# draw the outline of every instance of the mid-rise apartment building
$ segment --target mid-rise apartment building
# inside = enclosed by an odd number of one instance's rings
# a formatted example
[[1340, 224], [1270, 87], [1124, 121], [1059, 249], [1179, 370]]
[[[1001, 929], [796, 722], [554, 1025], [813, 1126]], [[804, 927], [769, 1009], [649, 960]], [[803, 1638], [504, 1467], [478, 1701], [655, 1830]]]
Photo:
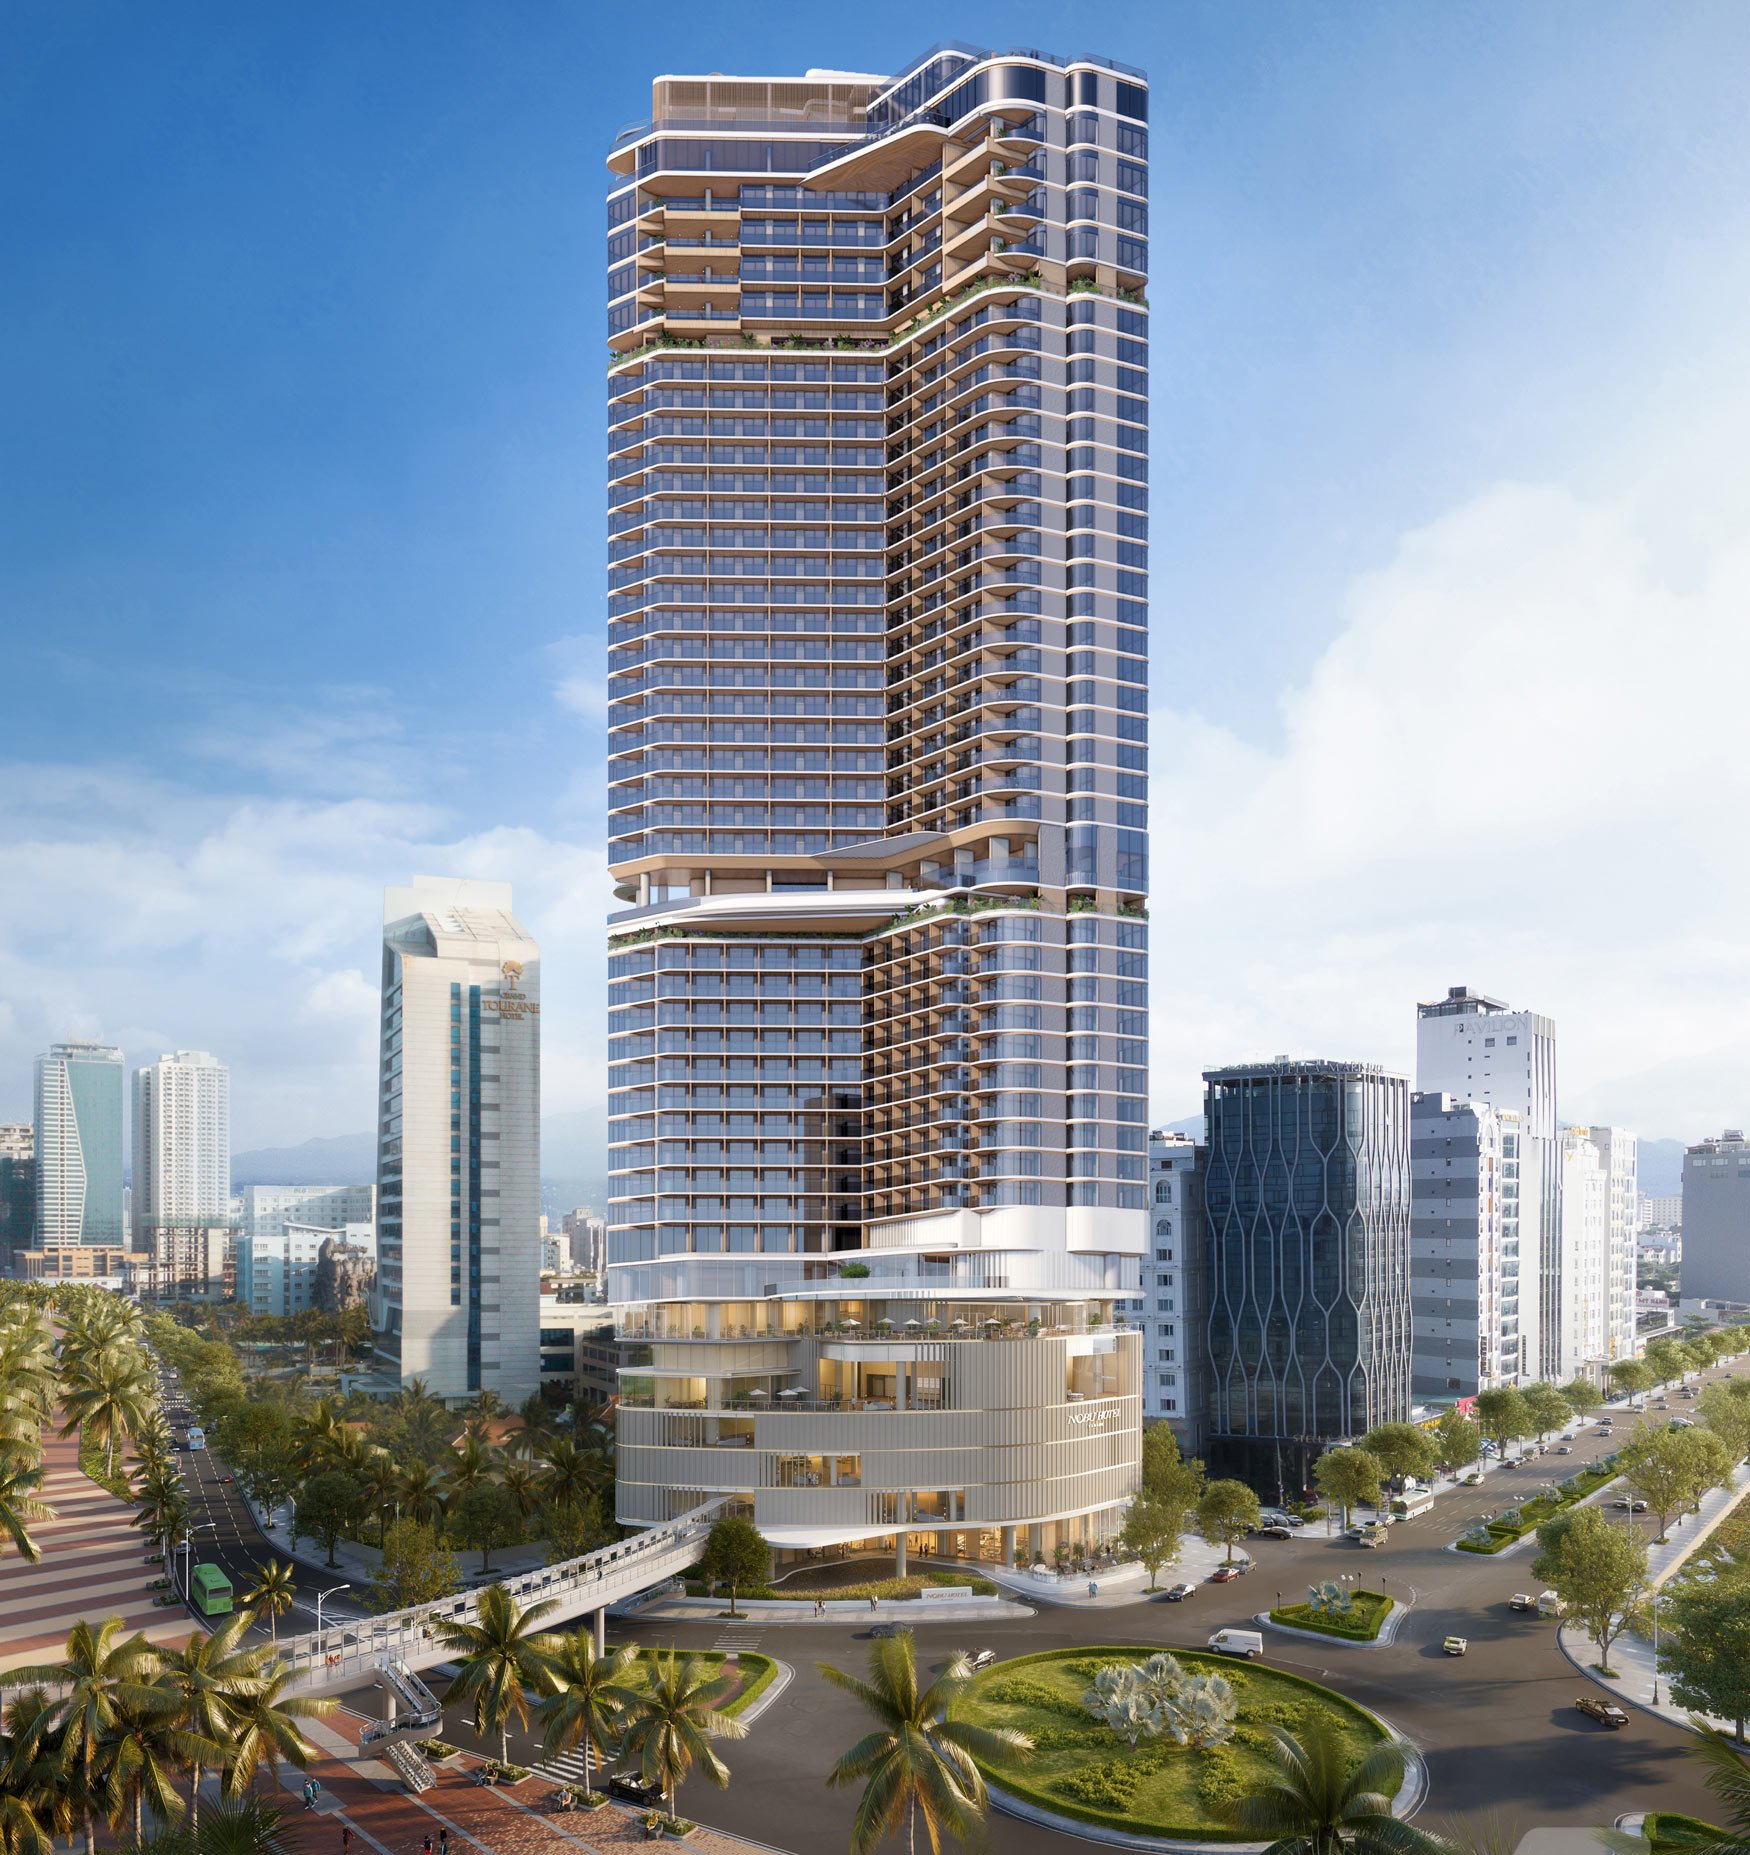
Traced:
[[1168, 1422], [1186, 1456], [1200, 1451], [1206, 1405], [1207, 1232], [1203, 1215], [1202, 1151], [1188, 1135], [1157, 1130], [1149, 1136], [1150, 1245], [1142, 1258], [1140, 1292], [1122, 1306], [1142, 1336], [1144, 1417]]
[[288, 1222], [258, 1235], [245, 1232], [236, 1242], [236, 1282], [238, 1298], [246, 1302], [253, 1313], [286, 1318], [320, 1306], [321, 1257], [325, 1246], [341, 1245], [375, 1265], [376, 1228], [367, 1222], [335, 1227]]
[[1483, 1103], [1418, 1092], [1411, 1096], [1412, 1217], [1411, 1222], [1412, 1396], [1437, 1404], [1450, 1403], [1520, 1379], [1524, 1370], [1519, 1305], [1517, 1116]]
[[350, 1185], [260, 1185], [250, 1185], [243, 1190], [242, 1231], [254, 1237], [275, 1237], [290, 1225], [337, 1230], [357, 1225], [375, 1225], [377, 1188], [374, 1184]]
[[1601, 1379], [1610, 1354], [1611, 1259], [1608, 1176], [1600, 1152], [1581, 1127], [1561, 1130], [1557, 1142], [1560, 1265], [1555, 1286], [1556, 1346], [1544, 1359], [1544, 1375], [1564, 1382], [1580, 1374]]
[[1408, 1080], [1374, 1064], [1281, 1058], [1205, 1071], [1207, 1160], [1203, 1196], [1209, 1234], [1209, 1399], [1205, 1444], [1212, 1468], [1241, 1474], [1282, 1499], [1308, 1487], [1312, 1463], [1324, 1448], [1409, 1414], [1412, 1350], [1410, 1245], [1412, 1196]]
[[207, 1051], [176, 1051], [134, 1071], [131, 1208], [135, 1248], [148, 1249], [151, 1232], [162, 1225], [207, 1226], [226, 1224], [230, 1218], [230, 1072]]
[[1740, 1129], [1726, 1129], [1720, 1137], [1706, 1139], [1687, 1148], [1683, 1164], [1681, 1218], [1682, 1236], [1681, 1289], [1682, 1299], [1750, 1301], [1750, 1143]]
[[1559, 1347], [1560, 1221], [1555, 1023], [1543, 1014], [1515, 1009], [1465, 986], [1453, 986], [1444, 998], [1418, 1005], [1416, 1089], [1421, 1093], [1483, 1103], [1519, 1117], [1512, 1141], [1516, 1154], [1521, 1370], [1534, 1378], [1547, 1375]]
[[386, 890], [382, 976], [377, 1275], [370, 1305], [380, 1372], [396, 1384], [419, 1378], [437, 1398], [461, 1404], [487, 1388], [515, 1406], [538, 1389], [540, 1022], [539, 948], [514, 917], [509, 884], [417, 876], [411, 886]]
[[54, 1045], [35, 1064], [36, 1243], [42, 1248], [81, 1247], [99, 1250], [124, 1247], [126, 1238], [123, 1210], [123, 1056], [121, 1050], [90, 1041], [70, 1041]]
[[656, 1523], [708, 1492], [739, 1495], [780, 1549], [925, 1540], [1014, 1557], [1109, 1534], [1136, 1485], [1140, 1432], [1140, 1344], [1114, 1321], [1146, 1245], [1147, 90], [1140, 74], [1105, 60], [947, 46], [887, 77], [816, 71], [795, 78], [661, 77], [650, 122], [622, 135], [609, 159], [610, 863], [622, 911], [611, 919], [609, 1284], [623, 1333], [650, 1346], [618, 1414], [619, 1518]]
[[1677, 1194], [1641, 1194], [1639, 1198], [1638, 1227], [1639, 1231], [1672, 1231], [1681, 1229], [1683, 1201], [1681, 1191]]

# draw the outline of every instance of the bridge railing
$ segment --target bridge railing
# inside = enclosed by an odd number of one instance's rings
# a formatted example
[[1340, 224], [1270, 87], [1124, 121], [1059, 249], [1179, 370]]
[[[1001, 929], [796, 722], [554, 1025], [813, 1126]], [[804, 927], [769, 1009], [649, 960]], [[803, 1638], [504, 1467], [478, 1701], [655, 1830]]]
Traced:
[[[638, 1535], [548, 1567], [495, 1580], [521, 1604], [557, 1600], [562, 1610], [555, 1622], [617, 1602], [660, 1583], [690, 1563], [728, 1497], [719, 1497]], [[429, 1666], [448, 1657], [436, 1625], [476, 1622], [483, 1587], [398, 1611], [341, 1623], [279, 1642], [279, 1655], [290, 1671], [294, 1690], [321, 1689], [378, 1677], [384, 1663]]]

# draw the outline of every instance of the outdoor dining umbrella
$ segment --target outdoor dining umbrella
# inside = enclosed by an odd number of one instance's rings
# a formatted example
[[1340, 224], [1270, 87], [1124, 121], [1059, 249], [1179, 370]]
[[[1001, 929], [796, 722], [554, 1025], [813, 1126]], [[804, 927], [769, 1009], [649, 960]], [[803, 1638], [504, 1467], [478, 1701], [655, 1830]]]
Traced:
[[747, 1394], [753, 1398], [769, 1398], [770, 1392], [763, 1388], [754, 1388]]

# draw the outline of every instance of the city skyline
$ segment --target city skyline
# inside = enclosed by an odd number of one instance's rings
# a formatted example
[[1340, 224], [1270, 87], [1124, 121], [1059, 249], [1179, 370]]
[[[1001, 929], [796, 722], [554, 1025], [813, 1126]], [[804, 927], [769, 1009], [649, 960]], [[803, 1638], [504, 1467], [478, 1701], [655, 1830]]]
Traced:
[[[1750, 1117], [1732, 1069], [1750, 1025], [1737, 1001], [1739, 869], [1711, 852], [1750, 799], [1719, 710], [1744, 663], [1728, 537], [1743, 525], [1739, 474], [1716, 466], [1746, 370], [1736, 328], [1747, 134], [1726, 106], [1742, 22], [1705, 6], [1665, 33], [1624, 7], [1579, 33], [1574, 9], [1411, 23], [1379, 7], [1275, 25], [1268, 54], [1214, 8], [1115, 9], [1102, 30], [1157, 74], [1155, 211], [1191, 279], [1155, 286], [1198, 366], [1156, 385], [1155, 856], [1176, 901], [1156, 908], [1155, 1121], [1194, 1113], [1202, 1066], [1291, 1049], [1411, 1068], [1402, 1007], [1461, 974], [1556, 1017], [1574, 1115], [1691, 1142]], [[166, 71], [177, 34], [136, 41], [122, 22], [84, 87], [48, 81], [90, 50], [76, 22], [43, 29], [38, 63], [8, 74], [13, 124], [61, 175], [56, 200], [21, 205], [24, 264], [7, 310], [41, 360], [14, 427], [33, 468], [13, 511], [1, 597], [42, 621], [12, 642], [0, 855], [0, 1119], [27, 1119], [33, 1056], [75, 1035], [118, 1044], [133, 1069], [172, 1047], [218, 1048], [233, 1068], [239, 1149], [366, 1130], [372, 1114], [375, 892], [399, 869], [428, 866], [510, 881], [547, 952], [549, 1110], [598, 1113], [605, 860], [598, 810], [605, 737], [598, 423], [606, 414], [593, 314], [599, 124], [570, 108], [576, 71], [589, 69], [610, 123], [639, 115], [648, 59], [632, 38], [461, 39], [433, 53], [381, 111], [361, 98], [407, 15], [353, 36], [335, 93], [262, 25], [294, 101], [214, 68], [169, 85], [199, 121], [246, 124], [252, 158], [215, 177], [191, 129], [119, 205], [156, 214], [163, 251], [92, 259], [81, 235], [106, 221], [112, 166], [54, 157], [62, 133], [104, 150], [144, 127], [122, 70]], [[33, 319], [30, 304], [67, 277], [102, 299], [142, 301], [127, 335], [170, 378], [194, 352], [261, 427], [253, 433], [133, 387], [129, 419], [178, 460], [129, 506], [147, 454], [124, 448], [102, 467], [66, 433], [109, 428], [81, 398], [86, 378], [132, 377], [117, 322], [98, 322], [107, 376]], [[285, 440], [268, 495], [189, 580], [194, 516], [254, 480], [262, 436]], [[938, 33], [921, 8], [832, 35], [820, 55], [855, 70]], [[769, 28], [699, 24], [699, 64], [784, 69]], [[317, 251], [347, 316], [289, 326], [272, 299]], [[379, 488], [339, 521], [321, 481], [338, 445], [358, 445]], [[971, 10], [957, 32], [1057, 45], [1057, 21], [1029, 8]], [[459, 677], [482, 695], [465, 745], [450, 737], [446, 690]], [[291, 226], [289, 248], [260, 249], [247, 206]], [[253, 900], [263, 890], [298, 898], [265, 933]], [[440, 331], [422, 313], [434, 282], [458, 305]], [[296, 158], [310, 130], [336, 154], [310, 174]], [[362, 215], [362, 245], [326, 236], [340, 211]], [[187, 288], [206, 269], [230, 281], [211, 307]], [[460, 249], [486, 251], [491, 281], [458, 274]], [[1348, 781], [1367, 803], [1325, 810], [1317, 798]], [[1634, 856], [1663, 860], [1654, 883], [1621, 881]]]

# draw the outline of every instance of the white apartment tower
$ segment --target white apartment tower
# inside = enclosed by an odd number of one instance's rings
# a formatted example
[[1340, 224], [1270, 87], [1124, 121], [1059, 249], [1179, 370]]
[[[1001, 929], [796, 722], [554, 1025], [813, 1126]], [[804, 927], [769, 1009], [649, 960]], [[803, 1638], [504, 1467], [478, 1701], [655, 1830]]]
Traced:
[[1559, 1186], [1559, 1264], [1556, 1303], [1556, 1350], [1544, 1359], [1544, 1375], [1563, 1382], [1583, 1373], [1597, 1380], [1610, 1357], [1611, 1256], [1610, 1251], [1609, 1177], [1599, 1151], [1584, 1128], [1563, 1129], [1557, 1143]]
[[387, 1376], [401, 1383], [419, 1377], [441, 1399], [459, 1403], [488, 1388], [514, 1406], [539, 1389], [539, 948], [514, 918], [509, 884], [416, 876], [411, 886], [386, 890], [382, 980], [377, 1279], [371, 1305], [378, 1355]]
[[1608, 1308], [1604, 1357], [1609, 1361], [1638, 1355], [1636, 1308], [1639, 1210], [1638, 1140], [1636, 1134], [1620, 1128], [1594, 1126], [1575, 1130], [1588, 1139], [1598, 1153], [1604, 1177], [1606, 1228]]
[[1521, 1372], [1534, 1378], [1549, 1375], [1558, 1344], [1560, 1248], [1555, 1027], [1553, 1019], [1528, 1011], [1519, 1011], [1464, 986], [1454, 986], [1443, 999], [1418, 1005], [1416, 1088], [1424, 1095], [1447, 1095], [1459, 1102], [1479, 1102], [1517, 1117], [1516, 1125], [1503, 1123], [1503, 1163], [1512, 1162], [1517, 1193], [1516, 1257], [1503, 1250], [1503, 1266], [1517, 1266]]
[[229, 1069], [208, 1052], [186, 1050], [165, 1054], [154, 1064], [137, 1069], [134, 1073], [131, 1212], [136, 1248], [147, 1248], [152, 1230], [170, 1226], [221, 1226], [230, 1220]]

